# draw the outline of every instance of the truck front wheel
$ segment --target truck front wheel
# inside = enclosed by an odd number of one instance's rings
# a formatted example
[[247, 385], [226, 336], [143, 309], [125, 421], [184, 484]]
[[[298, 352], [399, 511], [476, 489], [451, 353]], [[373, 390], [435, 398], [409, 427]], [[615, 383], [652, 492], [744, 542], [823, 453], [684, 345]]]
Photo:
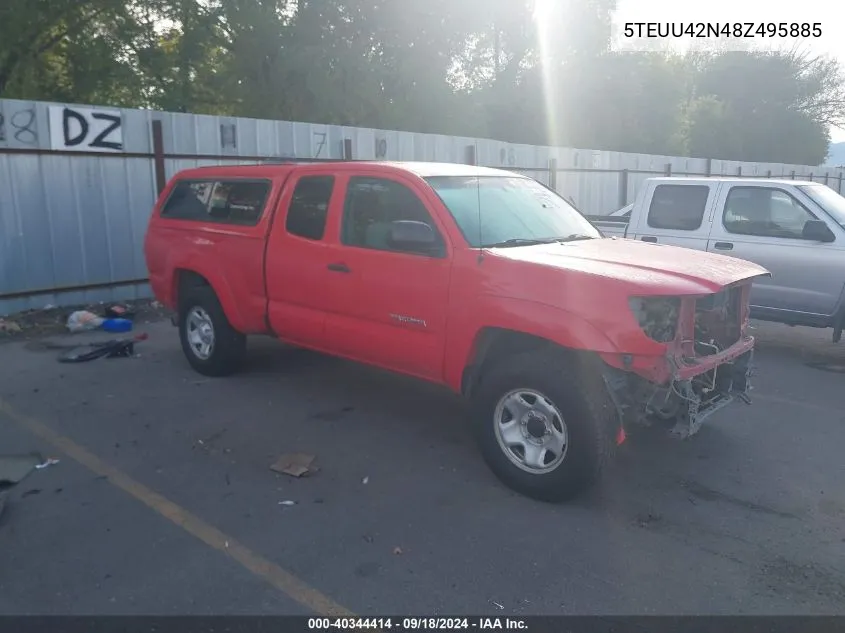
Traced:
[[616, 412], [603, 384], [589, 366], [574, 362], [563, 353], [541, 351], [505, 358], [484, 374], [473, 398], [474, 424], [482, 455], [494, 474], [510, 488], [529, 497], [550, 502], [564, 501], [582, 492], [595, 482], [613, 446], [611, 438]]
[[238, 369], [245, 353], [246, 345], [246, 337], [231, 326], [213, 290], [209, 286], [192, 288], [180, 302], [178, 323], [182, 348], [189, 363], [198, 373], [213, 377], [229, 375]]

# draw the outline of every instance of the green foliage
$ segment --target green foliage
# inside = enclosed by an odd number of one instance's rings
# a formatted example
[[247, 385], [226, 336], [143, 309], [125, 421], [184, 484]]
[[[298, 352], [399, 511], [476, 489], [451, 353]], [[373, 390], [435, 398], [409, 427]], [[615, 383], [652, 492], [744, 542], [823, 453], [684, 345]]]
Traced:
[[845, 92], [838, 62], [797, 52], [767, 53], [710, 51], [687, 54], [609, 52], [610, 18], [616, 0], [210, 0], [5, 0], [0, 6], [0, 96], [330, 123], [493, 138], [524, 143], [568, 145], [585, 148], [756, 161], [819, 164], [826, 156], [829, 126], [844, 123]]

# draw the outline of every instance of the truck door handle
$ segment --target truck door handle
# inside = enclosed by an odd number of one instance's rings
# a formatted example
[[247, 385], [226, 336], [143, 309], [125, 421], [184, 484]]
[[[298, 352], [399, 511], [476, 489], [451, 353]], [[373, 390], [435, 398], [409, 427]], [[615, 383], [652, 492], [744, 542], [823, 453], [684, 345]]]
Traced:
[[346, 264], [342, 263], [332, 263], [327, 266], [328, 270], [336, 272], [347, 273], [351, 272], [350, 268]]
[[646, 242], [655, 243], [657, 242], [657, 238], [652, 236], [644, 236], [640, 238], [640, 240]]
[[728, 242], [715, 242], [714, 244], [714, 248], [720, 250], [732, 250], [733, 246], [733, 244]]

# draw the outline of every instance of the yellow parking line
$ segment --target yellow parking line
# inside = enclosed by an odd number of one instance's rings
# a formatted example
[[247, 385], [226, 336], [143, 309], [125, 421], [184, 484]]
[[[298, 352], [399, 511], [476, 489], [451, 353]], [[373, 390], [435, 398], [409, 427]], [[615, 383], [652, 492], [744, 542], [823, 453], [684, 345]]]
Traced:
[[255, 553], [237, 541], [170, 500], [143, 485], [99, 458], [72, 440], [57, 433], [41, 422], [31, 417], [18, 413], [5, 400], [0, 399], [0, 411], [20, 426], [46, 441], [65, 454], [98, 475], [104, 476], [113, 484], [173, 523], [203, 542], [225, 554], [254, 575], [261, 578], [289, 597], [319, 615], [334, 616], [350, 616], [354, 614], [291, 573]]

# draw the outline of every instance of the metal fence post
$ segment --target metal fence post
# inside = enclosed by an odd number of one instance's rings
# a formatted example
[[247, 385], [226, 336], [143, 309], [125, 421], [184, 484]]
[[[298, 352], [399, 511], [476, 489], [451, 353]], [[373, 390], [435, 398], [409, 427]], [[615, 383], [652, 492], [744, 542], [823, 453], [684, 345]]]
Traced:
[[467, 145], [466, 148], [466, 163], [469, 165], [476, 165], [477, 163], [476, 149], [475, 145]]
[[618, 204], [619, 208], [626, 206], [627, 204], [629, 173], [628, 169], [624, 169], [619, 172], [618, 181]]
[[791, 173], [791, 179], [794, 180], [795, 180], [796, 174], [795, 170], [792, 170]]
[[670, 177], [671, 177], [672, 173], [672, 164], [670, 163], [666, 163], [664, 172], [665, 176]]
[[151, 127], [153, 147], [153, 153], [154, 169], [157, 192], [160, 195], [165, 188], [167, 180], [166, 175], [164, 152], [162, 120], [152, 120]]
[[706, 177], [710, 177], [712, 173], [712, 159], [707, 157], [706, 162]]
[[771, 170], [767, 170], [767, 178], [771, 178], [772, 176], [772, 172]]
[[742, 166], [738, 166], [737, 169], [737, 176], [740, 177], [742, 176]]
[[343, 142], [343, 160], [353, 160], [353, 150], [352, 139], [346, 138]]
[[824, 177], [824, 185], [826, 185], [826, 187], [829, 183], [829, 176], [828, 172], [825, 172]]
[[552, 190], [557, 191], [557, 158], [553, 158], [549, 160], [548, 167], [548, 178], [549, 186]]
[[838, 186], [837, 190], [841, 195], [842, 191], [842, 186], [843, 174], [841, 171], [838, 176]]
[[810, 182], [814, 182], [814, 174], [812, 171], [810, 174], [809, 180]]

